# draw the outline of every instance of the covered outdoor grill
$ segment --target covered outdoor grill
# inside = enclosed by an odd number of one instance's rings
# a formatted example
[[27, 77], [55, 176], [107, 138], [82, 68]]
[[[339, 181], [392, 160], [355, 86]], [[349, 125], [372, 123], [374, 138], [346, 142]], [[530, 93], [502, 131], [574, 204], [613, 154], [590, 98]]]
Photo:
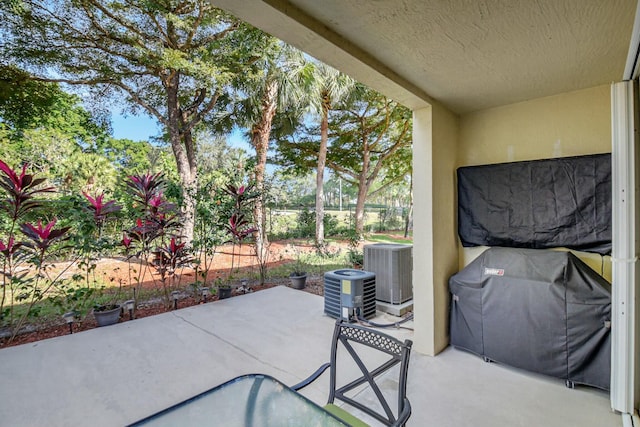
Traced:
[[566, 380], [568, 385], [583, 384], [609, 390], [610, 377], [610, 343], [611, 291], [609, 283], [570, 252], [495, 247], [487, 250], [461, 271], [450, 278], [449, 287], [452, 297], [450, 320], [450, 339], [453, 346], [470, 351], [493, 361]]

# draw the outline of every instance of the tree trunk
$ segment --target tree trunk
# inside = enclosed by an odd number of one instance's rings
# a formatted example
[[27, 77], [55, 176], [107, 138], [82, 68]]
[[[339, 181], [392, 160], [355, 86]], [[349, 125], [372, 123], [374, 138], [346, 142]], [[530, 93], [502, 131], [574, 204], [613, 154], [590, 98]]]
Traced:
[[193, 140], [191, 131], [186, 131], [182, 136], [183, 141], [187, 157], [189, 175], [184, 178], [181, 177], [181, 182], [183, 189], [183, 205], [181, 210], [182, 222], [182, 235], [188, 246], [191, 246], [194, 237], [196, 205], [196, 198], [198, 185], [197, 174], [197, 167], [195, 151], [195, 145]]
[[368, 191], [368, 187], [366, 183], [363, 175], [361, 175], [359, 181], [358, 193], [355, 211], [355, 230], [358, 235], [362, 235], [364, 232], [364, 216], [365, 204]]
[[409, 198], [409, 205], [405, 221], [404, 237], [407, 239], [410, 226], [412, 220], [413, 210], [413, 178], [411, 175], [410, 179]]
[[178, 93], [178, 76], [177, 74], [167, 81], [167, 89], [168, 126], [166, 127], [169, 132], [169, 139], [176, 162], [177, 169], [183, 191], [183, 204], [181, 208], [182, 224], [181, 234], [184, 242], [189, 246], [191, 246], [194, 234], [195, 214], [195, 195], [197, 187], [197, 169], [195, 155], [195, 149], [190, 131], [181, 133], [183, 122], [179, 106]]
[[[255, 203], [254, 210], [255, 225], [257, 230], [255, 235], [256, 243], [255, 251], [258, 262], [261, 266], [267, 262], [268, 252], [267, 254], [268, 240], [266, 229], [266, 211], [264, 203], [265, 197], [265, 191], [264, 180], [268, 149], [273, 117], [276, 113], [278, 89], [278, 82], [275, 80], [269, 80], [266, 85], [262, 99], [260, 120], [252, 126], [251, 135], [251, 142], [256, 152], [255, 181], [257, 190], [260, 194]], [[261, 268], [261, 285], [265, 278]]]
[[362, 168], [358, 176], [358, 190], [355, 214], [355, 231], [360, 235], [362, 235], [364, 231], [364, 216], [365, 204], [370, 185], [373, 180], [368, 179], [370, 160], [370, 154], [368, 141], [366, 135], [363, 140], [362, 163]]
[[318, 153], [317, 171], [316, 178], [316, 199], [315, 203], [316, 219], [316, 226], [315, 239], [317, 245], [322, 245], [324, 241], [324, 195], [323, 191], [324, 177], [324, 172], [326, 163], [328, 140], [328, 123], [329, 101], [328, 94], [324, 93], [323, 99], [321, 125], [321, 136], [320, 145]]

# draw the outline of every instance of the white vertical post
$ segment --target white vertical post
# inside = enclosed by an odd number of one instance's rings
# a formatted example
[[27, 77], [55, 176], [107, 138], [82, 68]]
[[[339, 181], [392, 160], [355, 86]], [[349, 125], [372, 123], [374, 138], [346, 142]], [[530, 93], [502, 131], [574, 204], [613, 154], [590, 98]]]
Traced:
[[420, 218], [419, 222], [414, 220], [413, 237], [413, 274], [412, 278], [414, 303], [414, 350], [422, 354], [433, 355], [437, 353], [435, 345], [436, 324], [435, 319], [436, 305], [433, 276], [433, 198], [432, 108], [429, 107], [413, 111], [413, 170], [414, 194], [418, 195], [414, 201], [414, 218]]
[[637, 147], [635, 131], [635, 91], [634, 82], [627, 81], [613, 84], [611, 89], [612, 123], [612, 191], [613, 201], [612, 294], [612, 331], [611, 402], [612, 409], [620, 412], [628, 418], [634, 411], [634, 406], [637, 401], [637, 374], [636, 370], [637, 350], [636, 322], [637, 310], [636, 292], [637, 288], [638, 246], [638, 224], [636, 204], [638, 187], [637, 164]]

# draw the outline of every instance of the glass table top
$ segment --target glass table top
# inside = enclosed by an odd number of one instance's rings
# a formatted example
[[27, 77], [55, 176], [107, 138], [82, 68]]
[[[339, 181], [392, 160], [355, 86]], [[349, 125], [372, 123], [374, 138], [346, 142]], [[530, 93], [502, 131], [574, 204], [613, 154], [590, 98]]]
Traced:
[[133, 424], [130, 426], [179, 426], [272, 427], [315, 427], [348, 426], [344, 423], [302, 395], [294, 391], [272, 377], [260, 374], [240, 376], [212, 389]]

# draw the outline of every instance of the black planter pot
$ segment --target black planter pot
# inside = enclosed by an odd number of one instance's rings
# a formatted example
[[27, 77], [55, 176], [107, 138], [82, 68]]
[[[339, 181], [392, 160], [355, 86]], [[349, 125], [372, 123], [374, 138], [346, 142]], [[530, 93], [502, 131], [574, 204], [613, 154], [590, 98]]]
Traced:
[[291, 283], [292, 288], [297, 289], [304, 289], [306, 285], [307, 274], [305, 273], [291, 273], [290, 277]]
[[105, 310], [98, 310], [94, 309], [93, 314], [96, 321], [98, 327], [111, 325], [117, 323], [118, 323], [121, 313], [121, 306], [117, 305], [112, 308]]
[[226, 299], [230, 297], [231, 297], [232, 292], [232, 288], [230, 287], [218, 287], [218, 295], [219, 299]]

